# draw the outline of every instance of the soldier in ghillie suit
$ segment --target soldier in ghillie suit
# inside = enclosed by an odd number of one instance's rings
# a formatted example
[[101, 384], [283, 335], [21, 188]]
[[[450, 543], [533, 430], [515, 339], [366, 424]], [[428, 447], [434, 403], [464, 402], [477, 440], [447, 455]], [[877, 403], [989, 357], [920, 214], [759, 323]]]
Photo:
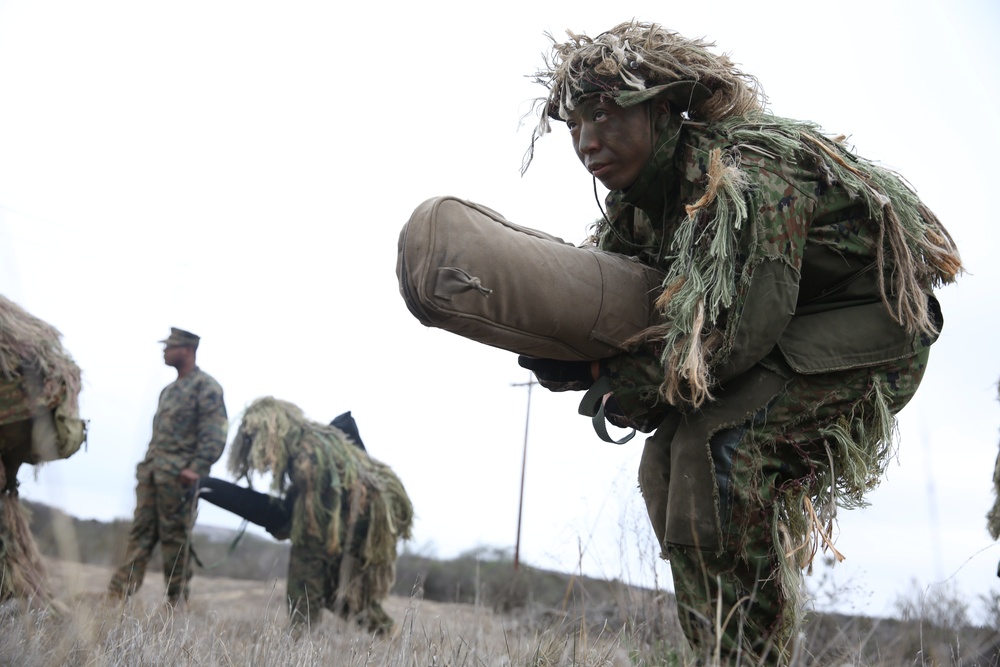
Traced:
[[69, 457], [78, 451], [86, 438], [86, 423], [79, 419], [78, 405], [81, 377], [80, 369], [61, 345], [61, 334], [54, 328], [0, 295], [0, 602], [12, 599], [26, 600], [35, 605], [61, 607], [54, 600], [48, 585], [45, 569], [30, 530], [25, 508], [19, 503], [17, 473], [22, 464], [36, 464]]
[[229, 470], [237, 478], [249, 478], [253, 472], [271, 474], [275, 502], [290, 508], [289, 520], [284, 526], [268, 529], [277, 539], [290, 539], [292, 544], [287, 580], [287, 593], [291, 623], [298, 628], [311, 627], [325, 608], [376, 633], [389, 633], [394, 623], [381, 605], [394, 583], [398, 539], [409, 539], [414, 511], [402, 483], [390, 468], [367, 455], [355, 431], [351, 436], [335, 426], [309, 421], [297, 405], [266, 396], [253, 402], [245, 412], [230, 451]]
[[223, 453], [228, 431], [228, 420], [222, 388], [216, 380], [197, 366], [196, 353], [200, 340], [195, 334], [172, 327], [170, 336], [163, 341], [164, 364], [177, 369], [178, 379], [162, 390], [153, 423], [153, 433], [145, 457], [136, 467], [136, 506], [123, 562], [112, 576], [108, 589], [110, 598], [126, 598], [142, 585], [147, 565], [156, 544], [160, 545], [168, 604], [172, 606], [189, 597], [191, 532], [194, 522], [194, 488], [199, 479], [208, 475], [211, 466]]
[[547, 88], [531, 150], [553, 120], [565, 121], [578, 158], [610, 192], [592, 238], [601, 249], [628, 254], [666, 273], [657, 304], [663, 322], [632, 338], [628, 353], [588, 363], [519, 358], [551, 390], [588, 389], [588, 406], [612, 422], [649, 432], [639, 469], [639, 483], [663, 557], [669, 559], [685, 636], [702, 657], [719, 650], [724, 661], [785, 663], [798, 620], [801, 573], [819, 549], [828, 547], [836, 509], [864, 506], [866, 492], [878, 483], [893, 452], [894, 416], [914, 394], [943, 321], [931, 288], [954, 281], [962, 266], [948, 231], [897, 175], [857, 156], [810, 124], [766, 113], [759, 83], [702, 41], [687, 39], [655, 24], [631, 22], [594, 37], [569, 33], [569, 41], [557, 43], [535, 80]]

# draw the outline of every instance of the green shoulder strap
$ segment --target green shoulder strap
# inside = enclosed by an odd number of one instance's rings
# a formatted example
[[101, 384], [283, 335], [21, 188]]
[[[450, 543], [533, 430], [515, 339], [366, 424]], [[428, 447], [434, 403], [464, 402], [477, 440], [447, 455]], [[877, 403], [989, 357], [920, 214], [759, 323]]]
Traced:
[[635, 429], [618, 440], [613, 439], [608, 432], [606, 424], [603, 396], [613, 390], [608, 377], [602, 375], [585, 393], [578, 409], [578, 413], [592, 418], [592, 423], [595, 431], [602, 441], [620, 445], [625, 443], [632, 439], [636, 433]]

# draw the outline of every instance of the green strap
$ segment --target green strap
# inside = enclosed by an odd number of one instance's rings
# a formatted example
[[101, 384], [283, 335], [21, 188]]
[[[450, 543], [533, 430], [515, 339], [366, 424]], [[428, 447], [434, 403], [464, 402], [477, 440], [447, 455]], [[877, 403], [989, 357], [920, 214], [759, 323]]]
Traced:
[[606, 424], [603, 396], [613, 391], [608, 376], [601, 376], [585, 393], [578, 409], [578, 413], [592, 418], [592, 423], [595, 431], [602, 441], [620, 445], [626, 443], [636, 435], [634, 427], [631, 432], [618, 440], [613, 439], [608, 432]]
[[193, 544], [191, 544], [190, 549], [192, 559], [202, 568], [208, 570], [214, 569], [218, 567], [231, 557], [245, 533], [248, 524], [248, 520], [244, 519], [239, 528], [235, 537], [228, 547], [225, 555], [215, 563], [208, 565], [203, 564], [193, 548]]

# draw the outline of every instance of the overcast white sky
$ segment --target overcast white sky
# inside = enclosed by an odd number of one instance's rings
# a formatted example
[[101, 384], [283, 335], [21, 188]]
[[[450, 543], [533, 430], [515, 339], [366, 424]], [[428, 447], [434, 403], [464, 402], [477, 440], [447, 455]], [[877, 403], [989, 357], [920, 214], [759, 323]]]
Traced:
[[[664, 23], [686, 35], [706, 37], [761, 79], [776, 114], [816, 121], [832, 134], [846, 133], [860, 154], [900, 171], [955, 235], [970, 274], [939, 293], [947, 321], [921, 390], [900, 416], [900, 454], [866, 510], [841, 514], [839, 547], [848, 560], [813, 577], [813, 587], [838, 586], [841, 610], [876, 615], [889, 613], [897, 596], [952, 585], [969, 599], [1000, 586], [995, 573], [1000, 550], [984, 529], [1000, 425], [997, 291], [1000, 281], [992, 160], [1000, 151], [998, 6], [990, 1], [846, 1], [830, 5], [795, 2], [504, 2], [489, 10], [470, 2], [383, 3], [219, 1], [0, 1], [0, 292], [60, 329], [85, 378], [81, 412], [90, 422], [89, 446], [72, 458], [21, 472], [22, 495], [88, 519], [132, 516], [135, 465], [145, 452], [159, 390], [174, 379], [156, 344], [175, 325], [202, 335], [199, 364], [223, 384], [234, 431], [243, 406], [266, 394], [294, 402], [320, 422], [352, 409], [370, 453], [391, 465], [404, 481], [418, 515], [412, 548], [447, 558], [477, 546], [514, 547], [527, 402], [526, 374], [511, 354], [422, 326], [405, 310], [394, 273], [398, 233], [415, 206], [430, 196], [452, 194], [486, 204], [515, 221], [578, 243], [598, 213], [590, 181], [560, 129], [540, 143], [527, 176], [518, 175], [531, 127], [518, 127], [530, 99], [544, 92], [526, 77], [540, 64], [547, 30], [559, 36], [568, 28], [593, 34], [632, 17]], [[579, 395], [556, 395], [537, 388], [532, 393], [520, 557], [531, 565], [670, 586], [667, 566], [658, 562], [635, 481], [640, 439], [621, 447], [602, 443], [575, 409]], [[203, 504], [201, 523], [236, 527], [239, 519]], [[223, 458], [212, 473], [227, 478]]]

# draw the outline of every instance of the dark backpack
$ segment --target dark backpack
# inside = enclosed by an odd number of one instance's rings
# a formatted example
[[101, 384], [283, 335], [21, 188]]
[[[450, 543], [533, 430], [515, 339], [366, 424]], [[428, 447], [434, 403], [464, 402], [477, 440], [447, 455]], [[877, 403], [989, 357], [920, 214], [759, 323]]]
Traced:
[[360, 436], [356, 422], [352, 416], [350, 410], [338, 416], [331, 421], [330, 425], [335, 427], [342, 431], [349, 436], [354, 443], [364, 451], [367, 451]]

